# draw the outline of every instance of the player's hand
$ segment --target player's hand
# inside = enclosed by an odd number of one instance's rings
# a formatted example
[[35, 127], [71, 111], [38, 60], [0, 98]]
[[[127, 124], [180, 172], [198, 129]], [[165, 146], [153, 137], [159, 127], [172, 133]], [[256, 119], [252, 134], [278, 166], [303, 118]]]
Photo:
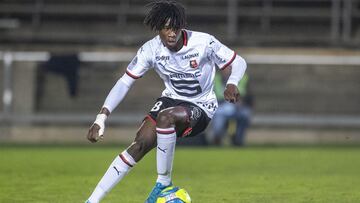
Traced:
[[105, 121], [107, 117], [105, 114], [98, 114], [94, 123], [90, 128], [88, 132], [87, 139], [93, 143], [98, 141], [99, 140], [103, 139], [104, 132], [105, 128]]
[[227, 84], [224, 92], [224, 99], [229, 102], [231, 103], [235, 103], [239, 101], [240, 99], [240, 94], [238, 88], [233, 84]]

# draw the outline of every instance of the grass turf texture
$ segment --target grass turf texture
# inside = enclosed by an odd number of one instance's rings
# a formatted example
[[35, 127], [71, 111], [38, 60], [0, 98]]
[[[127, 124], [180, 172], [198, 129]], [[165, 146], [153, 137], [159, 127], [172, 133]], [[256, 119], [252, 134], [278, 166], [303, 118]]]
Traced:
[[[183, 187], [187, 190], [195, 203], [248, 202], [264, 203], [331, 202], [337, 203], [360, 202], [360, 147], [251, 147], [239, 149], [231, 148], [182, 148], [178, 147], [175, 157], [173, 180], [175, 185]], [[38, 203], [45, 202], [83, 202], [88, 197], [114, 157], [123, 150], [122, 148], [108, 147], [58, 147], [42, 146], [38, 147], [0, 146], [0, 203], [34, 202]], [[154, 150], [144, 158], [123, 181], [113, 189], [103, 202], [115, 202], [136, 203], [143, 202], [151, 189], [156, 178], [155, 153]]]

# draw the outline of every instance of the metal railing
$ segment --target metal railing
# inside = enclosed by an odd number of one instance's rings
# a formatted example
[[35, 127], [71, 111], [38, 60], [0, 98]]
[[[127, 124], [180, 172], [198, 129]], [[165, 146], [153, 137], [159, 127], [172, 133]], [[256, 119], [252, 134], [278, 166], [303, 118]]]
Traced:
[[[50, 52], [0, 52], [0, 60], [3, 64], [3, 89], [2, 93], [3, 105], [3, 112], [0, 112], [0, 122], [23, 123], [53, 123], [57, 124], [68, 123], [89, 123], [94, 119], [94, 115], [84, 114], [61, 114], [37, 113], [22, 115], [24, 114], [17, 114], [12, 112], [13, 93], [12, 84], [12, 67], [14, 62], [42, 62], [47, 61], [50, 57]], [[252, 123], [262, 125], [281, 126], [286, 125], [316, 127], [327, 126], [356, 127], [360, 126], [360, 116], [348, 116], [344, 115], [324, 116], [318, 115], [314, 116], [296, 115], [287, 114], [285, 115], [255, 115]], [[360, 57], [353, 55], [333, 56], [319, 55], [315, 56], [309, 55], [294, 55], [256, 54], [244, 54], [243, 56], [249, 65], [254, 64], [262, 64], [266, 65], [279, 64], [314, 65], [326, 65], [330, 67], [336, 65], [347, 66], [360, 65]], [[130, 62], [136, 52], [80, 52], [78, 55], [81, 62]], [[140, 120], [143, 114], [136, 114], [116, 115], [112, 116], [110, 123], [132, 124]]]

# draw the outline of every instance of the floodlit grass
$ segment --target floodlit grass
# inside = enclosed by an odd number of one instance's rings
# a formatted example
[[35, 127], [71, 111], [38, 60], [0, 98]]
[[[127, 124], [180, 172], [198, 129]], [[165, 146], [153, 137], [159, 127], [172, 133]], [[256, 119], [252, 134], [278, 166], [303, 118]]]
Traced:
[[[232, 148], [178, 148], [175, 157], [173, 177], [174, 184], [187, 189], [195, 203], [218, 203], [225, 202], [248, 203], [302, 203], [315, 202], [332, 203], [360, 202], [360, 147], [251, 147], [238, 149]], [[28, 203], [55, 202], [68, 203], [85, 201], [115, 156], [125, 148], [97, 147], [93, 147], [57, 146], [0, 146], [0, 203], [7, 203], [24, 202]], [[151, 189], [156, 178], [155, 152], [152, 152], [144, 158], [124, 180], [112, 190], [103, 202], [119, 202], [123, 203], [132, 202], [138, 203], [143, 202]]]

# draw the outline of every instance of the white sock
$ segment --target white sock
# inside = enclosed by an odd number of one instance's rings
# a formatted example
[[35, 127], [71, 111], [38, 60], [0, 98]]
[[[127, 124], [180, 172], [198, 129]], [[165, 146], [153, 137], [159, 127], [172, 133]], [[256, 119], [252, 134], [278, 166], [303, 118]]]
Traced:
[[125, 149], [119, 156], [117, 156], [111, 164], [106, 172], [96, 187], [91, 195], [88, 200], [91, 203], [97, 203], [118, 183], [130, 170], [136, 163], [130, 154], [129, 155]]
[[171, 182], [171, 174], [174, 156], [175, 147], [176, 143], [176, 132], [174, 128], [170, 128], [156, 128], [157, 132], [157, 167], [158, 177], [157, 182], [159, 182], [163, 185], [168, 186]]

